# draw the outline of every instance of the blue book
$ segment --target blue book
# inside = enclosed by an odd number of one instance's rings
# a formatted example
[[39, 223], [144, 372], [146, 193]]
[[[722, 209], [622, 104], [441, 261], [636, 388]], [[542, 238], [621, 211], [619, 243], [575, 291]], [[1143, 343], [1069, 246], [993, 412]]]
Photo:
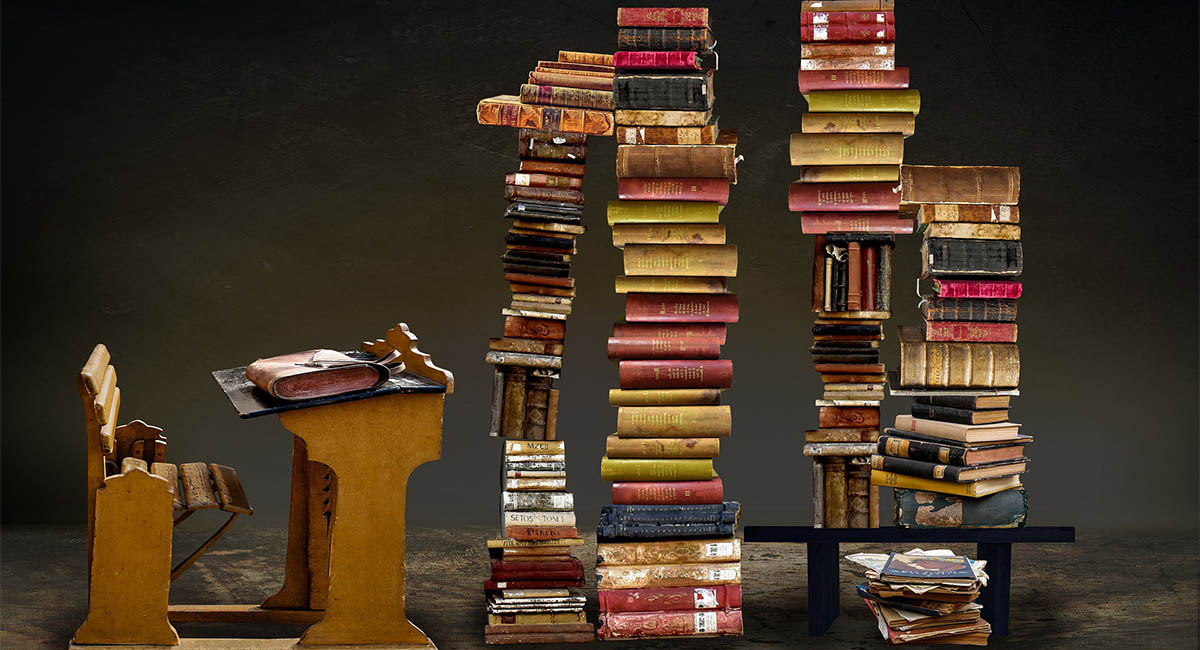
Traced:
[[627, 525], [619, 524], [600, 524], [597, 528], [597, 537], [601, 540], [609, 540], [626, 538], [633, 539], [663, 539], [697, 537], [729, 537], [734, 535], [735, 523], [697, 523], [695, 524]]

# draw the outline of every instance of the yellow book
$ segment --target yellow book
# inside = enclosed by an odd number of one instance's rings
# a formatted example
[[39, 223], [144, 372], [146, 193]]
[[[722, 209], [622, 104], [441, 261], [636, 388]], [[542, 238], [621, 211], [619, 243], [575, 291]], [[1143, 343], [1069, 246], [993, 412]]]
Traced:
[[712, 459], [615, 459], [603, 456], [601, 466], [601, 478], [605, 481], [663, 481], [707, 480], [715, 476]]
[[811, 91], [804, 95], [809, 107], [809, 112], [886, 112], [900, 112], [918, 114], [920, 109], [920, 98], [919, 91], [912, 89], [899, 90], [883, 89], [867, 89], [865, 90], [835, 90]]
[[1016, 475], [982, 480], [969, 483], [958, 483], [951, 481], [937, 480], [905, 475], [887, 471], [873, 469], [871, 475], [871, 484], [878, 486], [913, 489], [975, 498], [984, 496], [1021, 486], [1020, 476]]
[[689, 293], [722, 294], [727, 293], [727, 282], [725, 278], [719, 277], [640, 276], [616, 276], [615, 281], [615, 292], [619, 294], [630, 293]]
[[[645, 109], [617, 109], [614, 114], [615, 119], [618, 124], [636, 126], [657, 126], [702, 127], [708, 124], [712, 116], [712, 110], [696, 111]], [[605, 135], [612, 134], [611, 130]]]
[[709, 276], [736, 277], [738, 261], [736, 245], [728, 244], [711, 245], [665, 244], [642, 244], [626, 246], [623, 250], [624, 266], [625, 274], [631, 276]]
[[612, 227], [614, 246], [619, 248], [629, 244], [726, 244], [726, 230], [723, 224], [669, 224], [665, 225], [649, 224], [617, 224]]
[[607, 211], [607, 220], [610, 225], [625, 223], [718, 223], [722, 206], [715, 202], [665, 201], [609, 201]]
[[801, 127], [802, 133], [897, 133], [907, 136], [913, 135], [915, 131], [915, 116], [911, 113], [814, 113], [810, 112], [802, 115]]
[[559, 440], [544, 441], [506, 440], [504, 453], [508, 456], [527, 455], [560, 454], [565, 453], [565, 441]]
[[904, 138], [900, 133], [792, 133], [789, 146], [790, 158], [792, 166], [817, 165], [900, 165], [903, 160]]
[[877, 182], [898, 181], [900, 174], [900, 165], [816, 165], [801, 167], [798, 181], [808, 183], [859, 182]]
[[695, 389], [609, 389], [609, 403], [613, 406], [665, 405], [714, 405], [719, 403], [721, 389], [711, 388], [699, 388]]
[[488, 614], [488, 624], [495, 626], [513, 624], [517, 625], [542, 624], [587, 623], [586, 612], [578, 612], [519, 613], [511, 614]]

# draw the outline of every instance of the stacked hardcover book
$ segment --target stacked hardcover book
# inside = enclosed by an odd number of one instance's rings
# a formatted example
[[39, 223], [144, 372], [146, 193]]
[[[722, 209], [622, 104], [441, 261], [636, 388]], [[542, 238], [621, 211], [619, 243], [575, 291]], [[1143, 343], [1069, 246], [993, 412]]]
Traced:
[[867, 584], [857, 586], [857, 591], [878, 621], [880, 634], [892, 645], [918, 644], [986, 645], [991, 632], [991, 625], [981, 617], [982, 607], [975, 602], [987, 581], [983, 562], [955, 555], [949, 550], [923, 551], [916, 549], [906, 554], [876, 554], [862, 553], [846, 556], [850, 560], [867, 568]]
[[491, 339], [485, 361], [495, 366], [489, 434], [506, 440], [504, 464], [503, 537], [487, 542], [493, 575], [485, 584], [489, 621], [485, 634], [488, 644], [591, 641], [595, 635], [583, 612], [585, 597], [567, 592], [568, 587], [583, 587], [581, 562], [570, 555], [570, 547], [583, 543], [578, 537], [571, 494], [565, 491], [565, 447], [556, 439], [558, 392], [554, 385], [562, 366], [566, 320], [572, 309], [576, 286], [570, 270], [578, 236], [584, 232], [582, 182], [585, 170], [588, 136], [613, 134], [612, 55], [562, 51], [555, 61], [540, 61], [518, 93], [484, 99], [476, 109], [480, 124], [517, 127], [519, 168], [505, 178], [506, 218], [511, 220], [501, 264], [512, 294], [510, 305], [501, 311], [505, 318], [504, 337]]
[[878, 489], [870, 485], [870, 456], [879, 437], [880, 407], [887, 375], [878, 350], [884, 335], [883, 322], [891, 317], [891, 265], [895, 235], [913, 233], [913, 215], [901, 213], [898, 188], [905, 138], [913, 134], [920, 93], [909, 88], [908, 68], [896, 67], [893, 0], [827, 0], [802, 3], [800, 26], [801, 55], [798, 83], [809, 107], [790, 143], [791, 164], [799, 168], [799, 178], [789, 189], [789, 209], [800, 213], [802, 233], [816, 235], [813, 259], [812, 308], [817, 314], [810, 353], [823, 385], [817, 429], [806, 431], [804, 453], [813, 460], [815, 527], [876, 527], [878, 523]]
[[572, 593], [569, 589], [583, 586], [583, 567], [581, 561], [571, 555], [571, 547], [583, 544], [577, 532], [572, 493], [566, 491], [565, 443], [561, 441], [506, 441], [501, 514], [502, 537], [488, 541], [492, 576], [484, 584], [488, 615], [485, 639], [488, 644], [587, 642], [594, 640], [594, 629], [585, 616], [586, 597]]
[[1023, 453], [1030, 440], [1008, 416], [1011, 397], [1017, 395], [1020, 366], [1016, 324], [1017, 300], [1021, 293], [1022, 250], [1019, 221], [1019, 169], [1015, 167], [942, 167], [905, 165], [902, 170], [902, 201], [915, 209], [923, 230], [922, 277], [930, 286], [920, 303], [924, 327], [899, 327], [901, 363], [893, 394], [912, 396], [911, 415], [901, 415], [880, 440], [873, 462], [872, 484], [896, 487], [896, 525], [911, 527], [1011, 527], [1024, 525], [1027, 508], [1020, 477], [1029, 462]]
[[618, 408], [616, 433], [608, 437], [601, 478], [613, 482], [613, 504], [603, 508], [598, 529], [599, 638], [610, 639], [741, 634], [740, 545], [736, 532], [740, 504], [724, 500], [723, 486], [713, 467], [722, 440], [731, 434], [731, 408], [720, 404], [722, 390], [732, 382], [732, 362], [720, 358], [728, 324], [738, 320], [737, 296], [727, 291], [727, 279], [737, 274], [737, 250], [728, 243], [720, 215], [736, 176], [736, 132], [719, 131], [713, 114], [715, 57], [707, 8], [635, 8], [618, 10], [619, 37], [614, 84], [619, 199], [607, 207], [615, 247], [623, 248], [624, 274], [616, 279], [616, 291], [626, 295], [625, 322], [616, 324], [607, 352], [618, 363], [620, 388], [610, 392], [610, 403]]

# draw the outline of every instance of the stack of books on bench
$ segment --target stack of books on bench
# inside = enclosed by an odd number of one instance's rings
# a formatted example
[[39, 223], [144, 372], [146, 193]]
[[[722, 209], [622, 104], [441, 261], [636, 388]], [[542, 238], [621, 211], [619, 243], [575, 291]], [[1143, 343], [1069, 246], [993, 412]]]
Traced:
[[571, 548], [582, 544], [577, 531], [572, 493], [566, 491], [565, 443], [561, 441], [506, 441], [501, 514], [502, 537], [487, 541], [492, 575], [484, 584], [488, 615], [484, 641], [489, 644], [587, 642], [594, 640], [594, 629], [585, 616], [586, 597], [570, 591], [583, 585], [583, 567], [581, 561], [571, 555]]
[[987, 645], [991, 625], [981, 617], [982, 607], [975, 602], [987, 580], [983, 562], [956, 555], [947, 550], [926, 551], [914, 550], [906, 554], [876, 554], [862, 553], [846, 556], [850, 560], [867, 568], [867, 584], [857, 586], [858, 593], [878, 620], [880, 634], [892, 645], [915, 644]]
[[886, 431], [873, 458], [873, 484], [896, 487], [896, 524], [901, 526], [1008, 527], [1024, 525], [1027, 507], [1020, 476], [1026, 468], [1025, 446], [1031, 441], [1009, 417], [1010, 398], [1017, 394], [1020, 366], [1017, 343], [1016, 300], [1021, 291], [1022, 251], [1018, 221], [1019, 169], [1014, 167], [941, 167], [905, 165], [902, 170], [902, 201], [915, 207], [924, 233], [921, 275], [933, 288], [921, 301], [924, 327], [899, 327], [901, 361], [896, 391], [914, 398], [910, 414], [897, 417], [895, 427]]
[[878, 351], [884, 336], [884, 321], [891, 317], [893, 249], [896, 235], [914, 232], [913, 215], [901, 213], [897, 189], [906, 138], [914, 133], [919, 93], [908, 88], [908, 68], [896, 67], [893, 0], [829, 0], [802, 3], [800, 26], [801, 54], [798, 84], [810, 109], [802, 116], [801, 133], [791, 134], [790, 146], [791, 164], [799, 168], [799, 179], [789, 187], [789, 209], [799, 212], [802, 233], [816, 235], [813, 257], [812, 308], [817, 314], [810, 353], [823, 385], [817, 429], [806, 431], [804, 454], [813, 458], [815, 527], [878, 527], [878, 489], [870, 485], [870, 458], [879, 436], [880, 410], [887, 375]]
[[618, 145], [617, 152], [618, 200], [608, 205], [614, 245], [623, 249], [624, 275], [616, 279], [616, 292], [625, 294], [625, 322], [616, 324], [607, 352], [618, 364], [620, 389], [610, 391], [610, 403], [618, 408], [616, 433], [608, 438], [600, 476], [613, 483], [613, 505], [604, 507], [598, 528], [600, 611], [598, 637], [605, 639], [741, 634], [740, 586], [740, 545], [736, 533], [740, 504], [724, 500], [724, 488], [713, 467], [722, 439], [731, 435], [731, 407], [720, 404], [722, 390], [732, 384], [732, 361], [720, 358], [727, 324], [738, 321], [738, 298], [727, 290], [727, 279], [737, 273], [737, 249], [728, 243], [720, 215], [736, 177], [736, 132], [719, 131], [713, 114], [715, 58], [707, 8], [634, 8], [618, 10], [618, 47], [614, 87]]

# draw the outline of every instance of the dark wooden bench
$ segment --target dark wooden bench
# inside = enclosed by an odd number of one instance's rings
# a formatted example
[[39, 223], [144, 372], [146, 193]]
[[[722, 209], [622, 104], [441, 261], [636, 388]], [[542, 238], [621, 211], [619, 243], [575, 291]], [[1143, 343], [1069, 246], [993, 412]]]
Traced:
[[809, 616], [809, 635], [823, 635], [838, 616], [840, 608], [839, 571], [841, 558], [840, 543], [867, 543], [883, 545], [922, 545], [952, 543], [975, 543], [977, 547], [976, 559], [985, 560], [989, 581], [980, 594], [979, 601], [983, 608], [982, 617], [990, 623], [994, 634], [1006, 635], [1008, 631], [1012, 543], [1069, 543], [1075, 541], [1075, 529], [1071, 527], [1041, 527], [974, 529], [913, 529], [890, 527], [857, 529], [839, 528], [816, 528], [809, 526], [746, 526], [743, 532], [747, 543], [806, 543], [807, 549]]

